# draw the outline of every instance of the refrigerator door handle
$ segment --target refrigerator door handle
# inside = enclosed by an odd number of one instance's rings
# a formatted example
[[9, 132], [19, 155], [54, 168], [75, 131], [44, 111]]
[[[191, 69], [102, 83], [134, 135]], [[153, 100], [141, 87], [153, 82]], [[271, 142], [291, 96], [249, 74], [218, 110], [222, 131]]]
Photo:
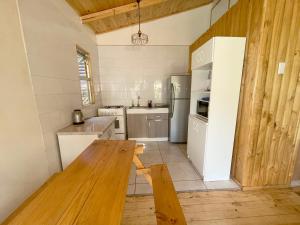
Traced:
[[175, 94], [175, 89], [173, 83], [171, 83], [171, 113], [170, 117], [172, 118], [174, 113], [175, 101], [174, 102]]

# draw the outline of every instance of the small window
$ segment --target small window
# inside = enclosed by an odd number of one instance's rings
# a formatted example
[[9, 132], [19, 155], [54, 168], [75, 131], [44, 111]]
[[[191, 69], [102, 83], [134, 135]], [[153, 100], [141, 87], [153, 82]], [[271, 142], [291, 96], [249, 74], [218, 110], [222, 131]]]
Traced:
[[92, 81], [91, 72], [90, 59], [89, 54], [80, 48], [77, 47], [77, 59], [79, 71], [80, 81], [81, 93], [83, 106], [84, 105], [94, 104], [94, 98], [93, 85]]

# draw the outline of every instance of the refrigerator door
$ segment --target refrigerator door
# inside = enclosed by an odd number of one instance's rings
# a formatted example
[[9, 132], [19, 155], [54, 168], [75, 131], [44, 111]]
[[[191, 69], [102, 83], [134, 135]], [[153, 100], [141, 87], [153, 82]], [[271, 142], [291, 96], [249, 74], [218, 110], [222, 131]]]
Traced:
[[188, 122], [189, 112], [190, 100], [188, 99], [173, 99], [172, 101], [173, 107], [172, 116], [170, 119], [170, 142], [179, 143], [183, 143], [187, 141]]
[[171, 91], [173, 90], [174, 92], [172, 96], [173, 98], [178, 99], [188, 99], [190, 98], [191, 88], [191, 76], [189, 75], [172, 75], [170, 81], [173, 88]]

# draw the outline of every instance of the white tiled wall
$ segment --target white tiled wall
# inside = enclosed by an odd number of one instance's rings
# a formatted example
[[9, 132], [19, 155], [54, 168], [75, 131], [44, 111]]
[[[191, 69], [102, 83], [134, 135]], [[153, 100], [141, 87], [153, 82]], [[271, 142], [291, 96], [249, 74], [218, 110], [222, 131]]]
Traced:
[[71, 124], [71, 116], [73, 109], [82, 108], [78, 69], [76, 54], [76, 44], [90, 53], [92, 62], [92, 72], [94, 80], [97, 103], [93, 106], [83, 108], [84, 116], [92, 116], [96, 114], [96, 109], [99, 105], [100, 93], [98, 58], [98, 53], [94, 33], [86, 27], [82, 25], [78, 16], [69, 6], [65, 1], [57, 0], [48, 1], [48, 0], [27, 0], [23, 1], [19, 1], [21, 20], [23, 26], [24, 36], [34, 93], [36, 98], [43, 135], [48, 161], [50, 174], [60, 170], [60, 161], [58, 144], [56, 134], [57, 130]]
[[150, 98], [155, 103], [167, 103], [168, 99], [167, 88], [167, 80], [170, 74], [187, 73], [188, 70], [189, 46], [98, 46], [101, 85], [102, 103], [104, 105], [114, 105], [118, 104], [125, 105], [131, 105], [131, 101], [134, 100], [134, 104], [137, 105], [137, 96], [141, 96], [141, 104], [145, 105]]

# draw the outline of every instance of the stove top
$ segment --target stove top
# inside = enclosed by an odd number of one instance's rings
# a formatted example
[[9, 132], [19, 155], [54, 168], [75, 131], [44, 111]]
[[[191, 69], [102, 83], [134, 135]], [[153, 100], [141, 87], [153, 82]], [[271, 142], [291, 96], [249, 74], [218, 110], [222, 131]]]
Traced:
[[124, 108], [124, 106], [122, 105], [112, 105], [108, 106], [104, 106], [103, 108], [110, 109], [120, 108]]

